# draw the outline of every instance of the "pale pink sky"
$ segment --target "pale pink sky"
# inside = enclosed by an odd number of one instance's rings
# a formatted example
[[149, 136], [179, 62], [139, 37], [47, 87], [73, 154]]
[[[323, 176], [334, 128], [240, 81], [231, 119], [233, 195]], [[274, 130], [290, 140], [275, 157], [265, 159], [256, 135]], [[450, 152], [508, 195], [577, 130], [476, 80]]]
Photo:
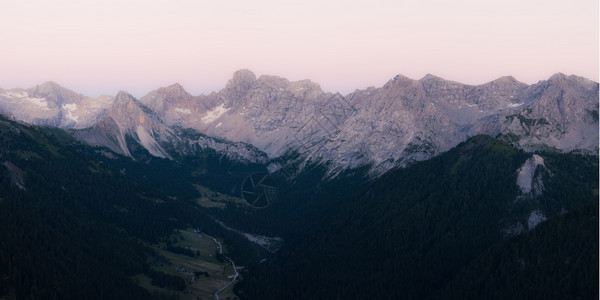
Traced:
[[436, 0], [405, 1], [401, 0], [318, 1], [268, 0], [245, 1], [159, 0], [57, 0], [51, 1], [3, 0], [0, 4], [0, 88], [28, 87], [51, 80], [75, 91], [91, 96], [103, 94], [115, 95], [121, 88], [139, 97], [156, 88], [178, 82], [194, 95], [222, 89], [234, 71], [245, 67], [258, 74], [278, 75], [292, 80], [311, 79], [327, 91], [347, 93], [357, 88], [380, 86], [398, 73], [418, 80], [428, 73], [448, 79], [470, 84], [481, 84], [505, 75], [512, 75], [521, 81], [532, 84], [557, 72], [580, 75], [598, 82], [599, 73], [599, 15], [598, 0], [507, 0], [501, 1], [471, 0], [456, 1]]

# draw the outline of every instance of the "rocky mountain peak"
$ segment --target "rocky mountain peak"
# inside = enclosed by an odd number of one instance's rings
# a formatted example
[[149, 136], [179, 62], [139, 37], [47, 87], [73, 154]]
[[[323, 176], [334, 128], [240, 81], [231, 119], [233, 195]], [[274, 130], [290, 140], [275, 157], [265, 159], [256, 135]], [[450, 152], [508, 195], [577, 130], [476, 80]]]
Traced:
[[294, 90], [298, 91], [302, 90], [306, 92], [311, 92], [314, 94], [319, 94], [323, 93], [323, 92], [319, 84], [315, 83], [310, 80], [306, 79], [307, 80], [302, 80], [290, 83], [291, 88], [296, 89]]
[[268, 87], [277, 89], [280, 88], [285, 89], [291, 83], [286, 79], [278, 76], [270, 75], [260, 75], [257, 80], [257, 84]]
[[454, 81], [446, 80], [440, 77], [429, 74], [416, 82], [421, 86], [426, 97], [427, 97], [455, 105], [459, 105], [466, 98], [471, 86], [460, 83]]
[[385, 84], [388, 85], [394, 83], [402, 82], [413, 81], [413, 80], [403, 75], [399, 74], [398, 74], [395, 76]]
[[402, 75], [396, 75], [390, 80], [381, 88], [384, 91], [388, 91], [386, 97], [390, 96], [389, 93], [396, 95], [399, 93], [405, 93], [407, 89], [412, 89], [416, 88], [419, 82]]
[[134, 118], [138, 116], [141, 112], [140, 104], [134, 96], [124, 91], [119, 91], [112, 106], [109, 109], [109, 114], [120, 124], [119, 119], [125, 119]]
[[67, 90], [55, 82], [51, 81], [47, 81], [35, 87], [35, 89], [40, 93], [44, 93], [48, 94], [53, 92], [56, 93], [63, 89]]
[[121, 127], [126, 127], [137, 124], [139, 119], [143, 122], [145, 117], [140, 105], [134, 96], [124, 91], [119, 91], [117, 95], [113, 104], [108, 110], [105, 116], [109, 116], [115, 120]]
[[427, 73], [424, 77], [419, 80], [421, 81], [443, 81], [444, 79], [440, 77]]
[[193, 111], [207, 110], [206, 109], [203, 104], [207, 104], [206, 101], [201, 101], [202, 99], [206, 100], [206, 96], [193, 97], [180, 84], [176, 83], [166, 87], [162, 87], [151, 92], [138, 100], [153, 111], [168, 124], [181, 124], [184, 118]]
[[115, 98], [115, 103], [127, 103], [132, 101], [136, 101], [136, 98], [128, 92], [122, 90], [118, 92], [116, 97]]
[[248, 85], [252, 83], [257, 79], [255, 74], [251, 71], [247, 69], [243, 69], [236, 71], [233, 75], [232, 79], [229, 81], [228, 86], [229, 84], [236, 85]]
[[187, 92], [182, 85], [178, 83], [174, 83], [174, 84], [167, 86], [169, 87], [159, 89], [159, 90], [163, 90], [170, 93], [184, 94], [188, 94]]
[[[183, 99], [187, 100], [193, 96], [186, 91], [178, 82], [167, 87], [162, 87], [155, 91], [150, 93], [154, 97], [163, 99], [169, 102], [175, 101], [177, 99]], [[143, 97], [143, 99], [147, 97]]]
[[[252, 89], [260, 93], [270, 89], [273, 93], [282, 94], [289, 93], [295, 98], [314, 99], [324, 92], [321, 89], [320, 85], [309, 80], [308, 79], [291, 82], [287, 79], [282, 77], [270, 75], [262, 75], [256, 80], [256, 86]], [[278, 98], [283, 97], [287, 98], [289, 96], [279, 95]]]
[[228, 106], [240, 99], [242, 99], [247, 92], [253, 85], [256, 81], [256, 76], [252, 71], [245, 69], [236, 71], [233, 75], [233, 78], [229, 80], [222, 94], [227, 100]]
[[428, 74], [419, 80], [418, 80], [422, 85], [427, 86], [441, 86], [439, 85], [447, 86], [451, 85], [452, 86], [466, 86], [466, 84], [464, 84], [442, 78], [431, 74]]
[[146, 102], [153, 102], [160, 98], [161, 103], [164, 100], [168, 101], [172, 101], [176, 99], [185, 99], [194, 97], [186, 91], [183, 86], [178, 83], [173, 84], [166, 87], [162, 87], [158, 89], [151, 92], [145, 96], [140, 99], [141, 102], [147, 105], [149, 104]]
[[567, 79], [567, 75], [563, 73], [559, 72], [554, 74], [549, 78], [549, 81], [561, 81]]
[[58, 107], [59, 107], [63, 104], [75, 103], [86, 97], [61, 86], [53, 81], [47, 81], [28, 90], [29, 95], [40, 98], [45, 98], [48, 102], [52, 103]]
[[490, 83], [499, 84], [524, 84], [515, 79], [513, 76], [503, 76], [493, 81]]
[[[562, 73], [556, 73], [549, 78], [546, 82], [548, 86], [549, 85], [555, 86], [561, 88], [578, 88], [589, 89], [593, 90], [598, 88], [598, 83], [583, 77], [578, 76], [574, 75], [566, 75]], [[597, 95], [597, 89], [596, 92]]]

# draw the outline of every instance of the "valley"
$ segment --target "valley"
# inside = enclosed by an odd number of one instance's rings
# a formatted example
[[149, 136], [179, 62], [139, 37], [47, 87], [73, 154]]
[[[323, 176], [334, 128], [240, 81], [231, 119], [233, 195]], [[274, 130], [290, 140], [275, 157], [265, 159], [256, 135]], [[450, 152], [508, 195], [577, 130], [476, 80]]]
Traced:
[[[152, 279], [144, 274], [134, 275], [133, 280], [151, 293], [169, 295], [173, 294], [182, 299], [215, 299], [217, 294], [222, 299], [237, 299], [232, 286], [237, 277], [231, 278], [239, 272], [232, 266], [236, 264], [215, 253], [222, 253], [222, 244], [215, 239], [192, 228], [179, 230], [167, 238], [172, 242], [150, 245], [161, 257], [150, 264], [152, 269], [169, 275], [178, 277], [185, 281], [185, 288], [181, 291], [174, 291], [165, 286], [161, 288], [152, 284]], [[185, 249], [180, 253], [169, 252], [169, 247], [176, 249]], [[238, 270], [244, 267], [236, 266]]]
[[239, 70], [221, 91], [192, 97], [179, 84], [157, 89], [138, 99], [123, 90], [113, 97], [90, 98], [49, 82], [27, 89], [0, 90], [0, 298], [7, 299], [395, 299], [535, 298], [541, 294], [546, 298], [598, 298], [598, 83], [580, 77], [558, 74], [530, 86], [507, 76], [482, 85], [471, 86], [428, 75], [418, 81], [398, 75], [380, 87], [356, 91], [347, 95], [328, 93], [309, 80], [296, 81]]

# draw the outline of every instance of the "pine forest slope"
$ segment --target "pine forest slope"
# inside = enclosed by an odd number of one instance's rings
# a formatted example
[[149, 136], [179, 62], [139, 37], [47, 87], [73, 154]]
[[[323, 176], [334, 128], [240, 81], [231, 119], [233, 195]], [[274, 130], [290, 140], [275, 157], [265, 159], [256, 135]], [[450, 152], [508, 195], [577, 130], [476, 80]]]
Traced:
[[[194, 227], [225, 239], [231, 255], [241, 262], [257, 260], [265, 251], [251, 245], [240, 237], [228, 233], [215, 223], [196, 202], [199, 195], [193, 184], [215, 187], [226, 175], [240, 181], [246, 175], [234, 172], [249, 172], [250, 166], [228, 161], [210, 149], [196, 152], [190, 166], [181, 165], [177, 162], [154, 157], [138, 144], [136, 157], [146, 159], [141, 162], [113, 153], [107, 148], [92, 148], [77, 141], [65, 131], [52, 127], [37, 127], [22, 124], [0, 117], [0, 296], [9, 299], [148, 299], [171, 295], [173, 291], [155, 295], [137, 286], [131, 277], [137, 274], [168, 277], [152, 268], [150, 262], [163, 259], [151, 246], [160, 243], [176, 229]], [[178, 286], [186, 286], [185, 280], [175, 276]]]
[[[544, 153], [537, 154], [544, 158], [546, 167], [539, 167], [535, 172], [542, 178], [544, 189], [542, 195], [524, 194], [517, 184], [518, 171], [531, 156], [506, 143], [488, 136], [476, 136], [444, 154], [406, 168], [390, 172], [376, 180], [363, 191], [350, 198], [294, 247], [282, 249], [277, 255], [252, 271], [238, 287], [240, 293], [250, 299], [362, 299], [366, 298], [401, 299], [460, 298], [467, 295], [475, 299], [482, 295], [492, 295], [499, 286], [485, 286], [485, 276], [497, 276], [488, 269], [481, 269], [476, 259], [493, 247], [509, 250], [511, 243], [529, 243], [527, 239], [536, 237], [535, 233], [523, 233], [535, 228], [541, 220], [550, 219], [558, 227], [569, 219], [558, 214], [581, 210], [597, 210], [598, 192], [598, 157]], [[582, 235], [571, 236], [559, 231], [556, 241], [544, 239], [546, 248], [528, 248], [528, 258], [557, 251], [554, 261], [545, 260], [544, 270], [561, 269], [562, 262], [575, 252], [562, 251], [563, 242], [578, 242], [581, 260], [596, 264], [559, 284], [562, 277], [535, 271], [530, 282], [543, 282], [535, 289], [548, 289], [547, 295], [567, 295], [571, 290], [578, 295], [598, 294], [598, 273], [589, 271], [598, 268], [597, 255], [598, 236], [594, 232], [598, 229], [597, 212], [595, 219], [588, 219], [589, 213], [577, 213], [572, 216], [586, 218], [566, 225], [572, 230], [582, 230]], [[509, 274], [505, 272], [492, 279], [499, 284], [504, 280], [518, 284], [529, 271], [521, 269], [523, 273]], [[482, 282], [467, 284], [468, 279], [460, 280], [461, 276], [482, 277]], [[523, 289], [510, 294], [518, 298], [525, 297], [530, 291]], [[457, 289], [466, 284], [468, 291], [454, 290], [453, 283]], [[502, 259], [488, 253], [488, 260]], [[454, 292], [445, 294], [446, 288]], [[516, 242], [510, 238], [518, 235]]]

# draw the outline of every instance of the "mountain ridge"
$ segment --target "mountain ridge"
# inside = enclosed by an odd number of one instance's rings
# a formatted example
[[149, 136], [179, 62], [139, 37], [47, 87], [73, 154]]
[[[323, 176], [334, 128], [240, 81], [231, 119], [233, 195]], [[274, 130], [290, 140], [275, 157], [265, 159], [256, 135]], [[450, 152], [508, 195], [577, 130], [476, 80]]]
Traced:
[[[393, 76], [396, 77], [402, 77], [411, 80], [420, 81], [429, 77], [457, 83], [468, 86], [480, 86], [489, 84], [495, 82], [509, 81], [518, 82], [529, 86], [540, 82], [549, 80], [553, 78], [572, 78], [593, 83], [599, 83], [586, 77], [573, 74], [568, 75], [562, 72], [556, 72], [551, 75], [545, 80], [540, 80], [536, 83], [528, 84], [520, 81], [512, 75], [503, 75], [495, 79], [479, 84], [468, 84], [438, 76], [434, 74], [428, 73], [419, 79], [414, 79], [399, 73]], [[82, 93], [76, 92], [52, 80], [48, 80], [29, 88], [22, 88], [18, 87], [10, 88], [4, 88], [0, 87], [0, 92], [6, 92], [14, 90], [27, 90], [46, 85], [55, 86], [86, 97], [93, 98]], [[247, 71], [255, 75], [255, 80], [261, 77], [273, 77], [288, 80], [284, 77], [276, 75], [262, 74], [257, 77], [255, 73], [248, 69], [240, 69], [233, 73], [241, 71]], [[156, 90], [161, 89], [166, 89], [175, 86], [182, 89], [189, 94], [185, 88], [180, 82], [174, 82], [169, 85], [157, 88]], [[190, 95], [194, 97], [203, 96], [208, 96], [213, 93], [217, 93], [219, 91], [212, 91], [205, 93], [201, 93], [197, 95]], [[289, 82], [310, 82], [318, 85], [318, 84], [309, 79], [302, 79]], [[386, 84], [385, 83], [381, 86], [370, 86], [363, 89], [354, 89], [357, 90], [367, 90], [371, 88], [379, 88]], [[107, 96], [111, 96], [108, 94], [102, 94], [97, 97]], [[348, 96], [354, 92], [350, 92], [344, 96]], [[145, 93], [145, 96], [152, 92], [152, 91]], [[342, 93], [338, 92], [328, 92], [331, 93]], [[226, 87], [225, 84], [222, 89]], [[389, 81], [394, 80], [392, 79], [388, 80]], [[118, 90], [123, 91], [128, 92], [124, 90]]]
[[[90, 98], [48, 82], [28, 90], [18, 89], [0, 91], [0, 110], [25, 123], [78, 129], [92, 128], [110, 114], [125, 131], [135, 132], [136, 140], [154, 156], [171, 157], [164, 149], [176, 139], [172, 127], [191, 128], [209, 136], [252, 145], [274, 159], [290, 151], [301, 153], [301, 166], [310, 161], [329, 164], [331, 175], [345, 169], [371, 164], [373, 175], [381, 174], [391, 168], [426, 159], [450, 149], [470, 136], [483, 134], [508, 136], [518, 147], [531, 151], [545, 147], [552, 147], [562, 151], [598, 152], [598, 83], [582, 77], [557, 73], [546, 80], [530, 85], [517, 81], [513, 76], [505, 76], [481, 85], [467, 85], [428, 74], [417, 81], [398, 74], [380, 87], [373, 87], [344, 95], [323, 91], [318, 84], [309, 80], [291, 81], [281, 77], [268, 75], [256, 76], [251, 70], [243, 69], [235, 72], [224, 88], [217, 92], [193, 96], [177, 83], [151, 91], [139, 100], [124, 91], [119, 92], [116, 97]], [[130, 155], [124, 142], [119, 142], [118, 147], [104, 145], [125, 155]], [[127, 95], [135, 103], [124, 106], [117, 104]], [[276, 170], [286, 167], [276, 164], [269, 169]], [[139, 122], [152, 119], [151, 125]]]

